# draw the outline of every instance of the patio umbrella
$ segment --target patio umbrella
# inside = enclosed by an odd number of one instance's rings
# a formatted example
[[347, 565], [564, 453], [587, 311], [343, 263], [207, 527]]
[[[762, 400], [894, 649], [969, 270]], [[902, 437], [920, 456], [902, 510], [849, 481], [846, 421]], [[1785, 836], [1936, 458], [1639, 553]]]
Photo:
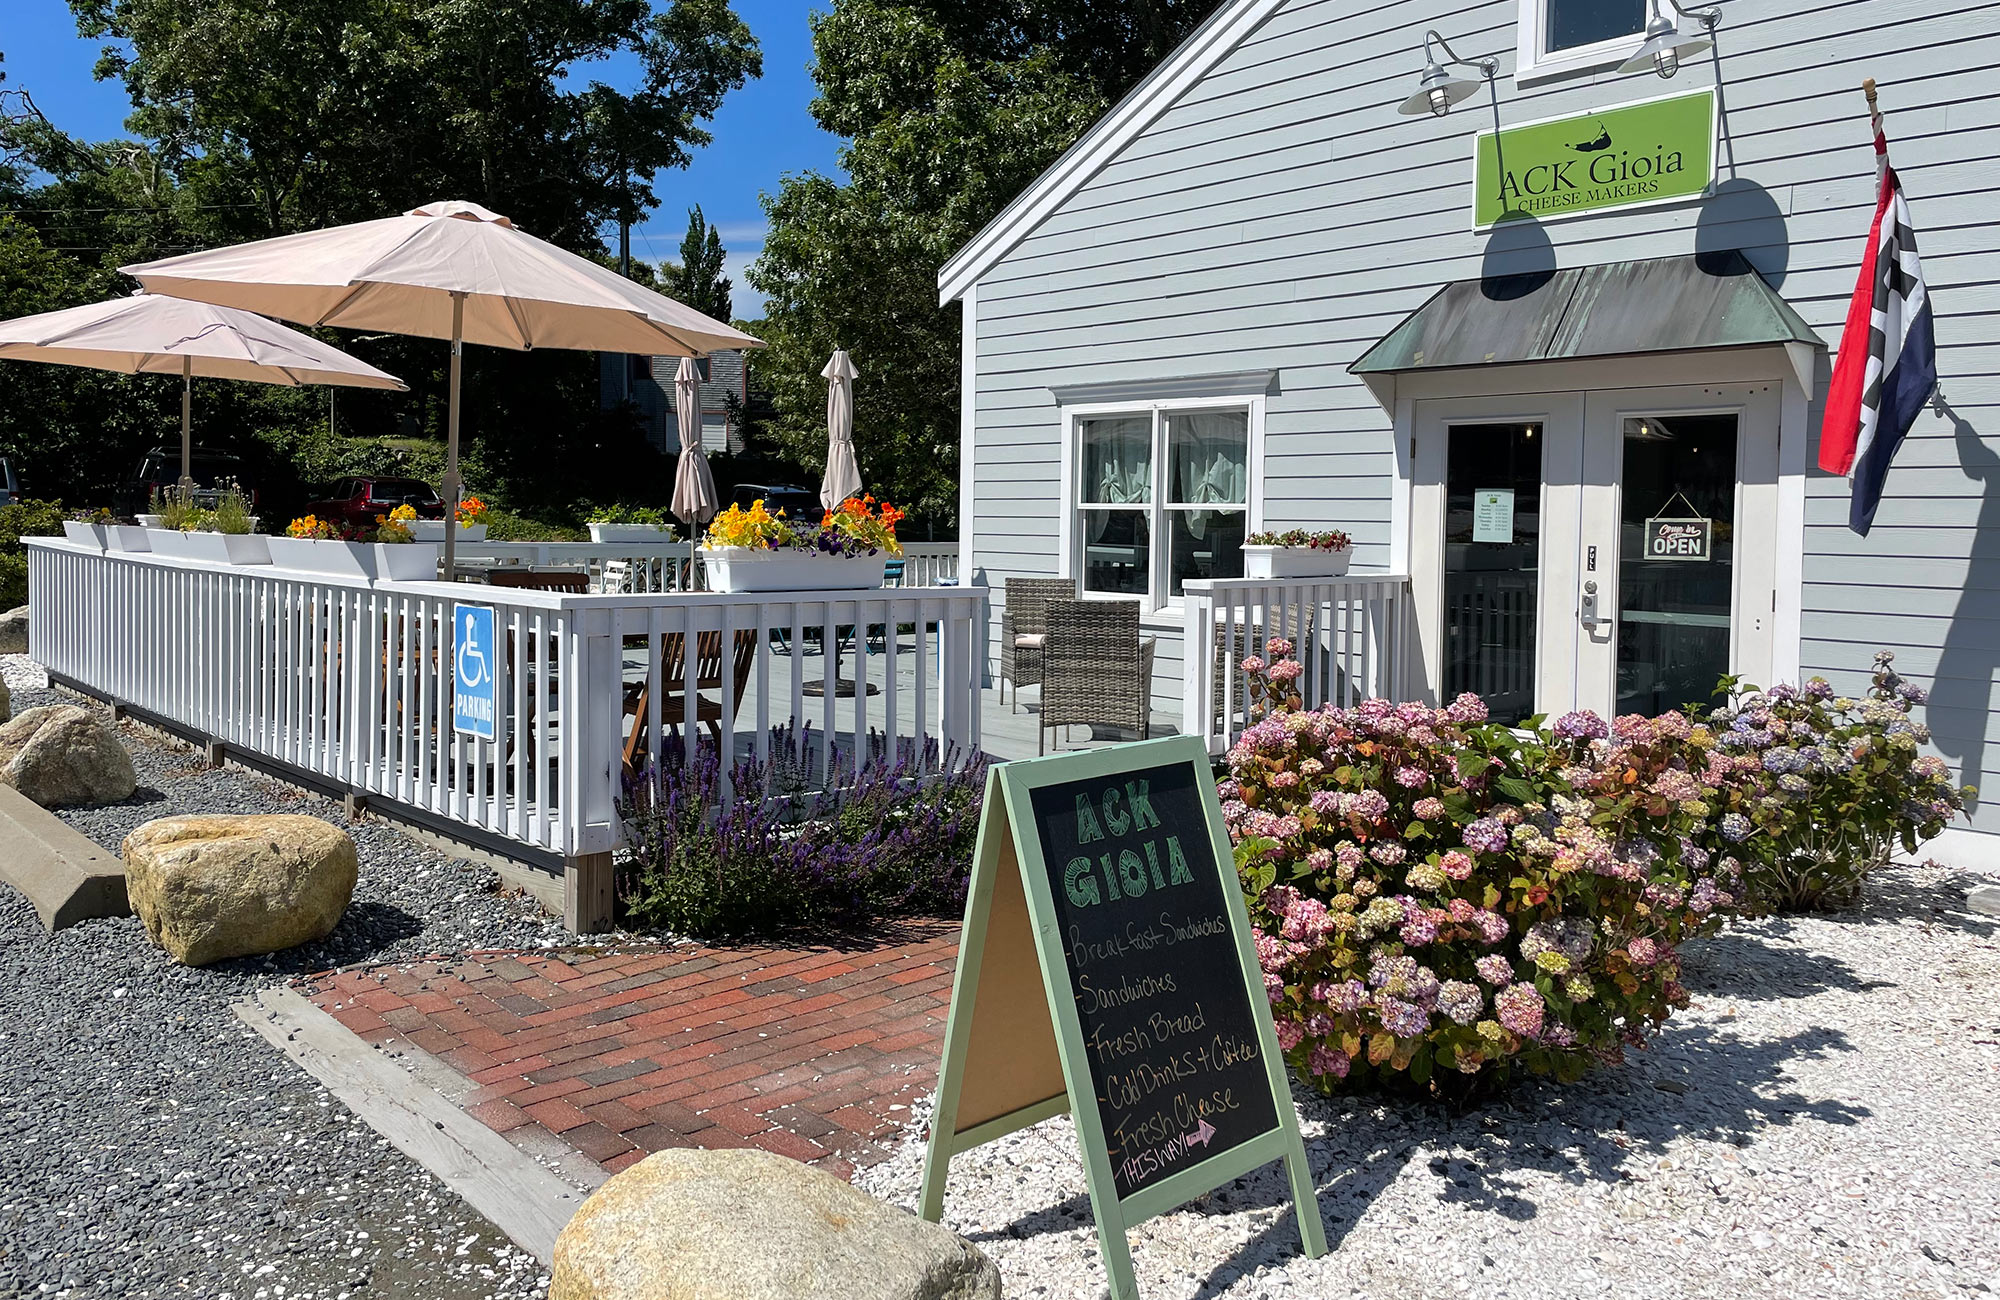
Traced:
[[247, 311], [140, 292], [123, 298], [0, 322], [0, 359], [34, 361], [129, 373], [175, 374], [183, 378], [181, 479], [184, 486], [191, 478], [191, 382], [193, 377], [245, 380], [288, 386], [328, 384], [405, 391], [404, 382], [314, 338]]
[[[153, 292], [237, 307], [295, 321], [451, 340], [446, 488], [447, 518], [454, 517], [462, 485], [458, 471], [460, 362], [463, 342], [518, 349], [555, 348], [688, 357], [720, 349], [760, 347], [760, 341], [620, 276], [613, 271], [521, 231], [507, 218], [470, 202], [441, 200], [393, 217], [269, 239], [121, 268]], [[445, 529], [446, 574], [453, 573], [456, 528]]]
[[692, 357], [682, 357], [675, 376], [675, 408], [681, 446], [678, 458], [671, 512], [690, 527], [689, 587], [693, 585], [698, 524], [712, 518], [717, 512], [719, 503], [703, 442], [699, 394], [699, 373]]
[[836, 350], [821, 373], [828, 381], [827, 416], [829, 443], [827, 462], [820, 489], [820, 501], [829, 512], [839, 506], [842, 501], [860, 491], [862, 484], [853, 442], [854, 399], [852, 381], [858, 376], [845, 350]]

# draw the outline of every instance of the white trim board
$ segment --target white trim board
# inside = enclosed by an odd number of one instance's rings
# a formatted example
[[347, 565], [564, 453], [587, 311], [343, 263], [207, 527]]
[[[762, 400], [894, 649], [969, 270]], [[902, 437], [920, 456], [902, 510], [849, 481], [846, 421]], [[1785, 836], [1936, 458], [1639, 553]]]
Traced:
[[1284, 4], [1286, 0], [1228, 0], [960, 250], [942, 266], [938, 278], [941, 305], [958, 298], [1053, 213]]

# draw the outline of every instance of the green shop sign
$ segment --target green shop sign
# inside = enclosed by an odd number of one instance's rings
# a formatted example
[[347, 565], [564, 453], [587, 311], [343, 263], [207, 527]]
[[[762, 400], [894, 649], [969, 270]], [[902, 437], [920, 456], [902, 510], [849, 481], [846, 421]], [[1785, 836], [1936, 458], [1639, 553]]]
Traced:
[[1715, 180], [1716, 98], [1713, 88], [1632, 103], [1598, 111], [1479, 132], [1475, 141], [1475, 230], [1518, 216], [1543, 218], [1677, 201], [1704, 195]]

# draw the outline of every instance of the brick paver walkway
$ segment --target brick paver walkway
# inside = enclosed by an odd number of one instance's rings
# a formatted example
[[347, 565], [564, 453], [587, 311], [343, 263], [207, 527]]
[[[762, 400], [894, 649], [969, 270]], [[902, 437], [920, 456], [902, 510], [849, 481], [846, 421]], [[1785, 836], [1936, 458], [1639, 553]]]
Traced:
[[306, 995], [366, 1042], [402, 1040], [452, 1065], [479, 1086], [464, 1100], [467, 1111], [501, 1133], [537, 1124], [614, 1172], [658, 1149], [756, 1146], [828, 1168], [842, 1176], [887, 1157], [885, 1146], [908, 1122], [910, 1100], [934, 1086], [956, 952], [956, 924], [902, 926], [893, 941], [870, 947], [675, 947], [474, 954], [322, 975], [307, 981]]

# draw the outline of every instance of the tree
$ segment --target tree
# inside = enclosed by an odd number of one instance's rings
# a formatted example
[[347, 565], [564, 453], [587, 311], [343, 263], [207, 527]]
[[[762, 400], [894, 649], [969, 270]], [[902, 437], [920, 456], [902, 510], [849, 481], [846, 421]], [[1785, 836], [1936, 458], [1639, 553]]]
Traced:
[[781, 413], [770, 428], [792, 454], [809, 465], [824, 463], [823, 365], [834, 348], [846, 347], [857, 366], [855, 438], [865, 481], [921, 517], [950, 521], [956, 513], [960, 354], [958, 309], [937, 304], [937, 269], [1206, 15], [1214, 0], [1131, 4], [1112, 0], [965, 0], [839, 0], [813, 20], [816, 121], [847, 141], [840, 153], [845, 183], [814, 172], [788, 178], [764, 203], [771, 230], [748, 281], [768, 299], [757, 371]]
[[[392, 214], [438, 198], [470, 198], [507, 215], [525, 230], [609, 264], [600, 230], [655, 210], [654, 172], [684, 166], [725, 94], [762, 70], [756, 39], [722, 0], [527, 0], [71, 0], [82, 30], [109, 40], [98, 75], [122, 79], [134, 102], [130, 140], [86, 144], [66, 136], [9, 86], [0, 113], [0, 194], [23, 211], [0, 251], [0, 300], [18, 296], [44, 251], [63, 260], [64, 306], [130, 289], [114, 268], [135, 260]], [[595, 356], [549, 349], [520, 354], [473, 347], [466, 352], [463, 438], [477, 489], [539, 506], [567, 507], [625, 473], [645, 446], [630, 418], [599, 414]], [[94, 495], [121, 476], [170, 425], [140, 380], [46, 367], [0, 366], [0, 446], [24, 446], [42, 489]], [[447, 351], [434, 340], [327, 333], [328, 340], [407, 380], [410, 394], [342, 393], [341, 425], [358, 432], [443, 434]], [[197, 401], [196, 419], [243, 454], [281, 458], [327, 420], [324, 392], [215, 384]], [[638, 84], [631, 92], [574, 77], [574, 69], [616, 55], [636, 60]]]
[[718, 228], [706, 222], [699, 205], [690, 211], [689, 226], [681, 244], [679, 264], [665, 269], [661, 277], [662, 292], [718, 321], [729, 322], [733, 316], [731, 282], [723, 273], [725, 256]]

